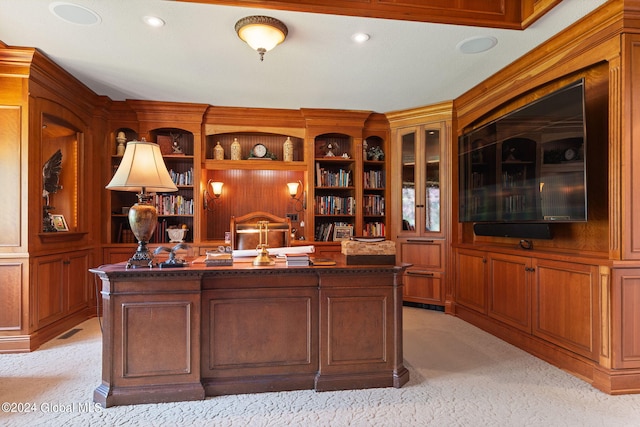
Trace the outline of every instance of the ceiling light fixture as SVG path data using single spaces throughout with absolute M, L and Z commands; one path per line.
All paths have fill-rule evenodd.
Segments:
M 148 25 L 152 27 L 158 28 L 164 26 L 166 22 L 162 19 L 158 17 L 152 16 L 145 16 L 141 19 Z
M 455 47 L 461 52 L 467 54 L 472 54 L 484 52 L 490 49 L 497 45 L 497 40 L 495 37 L 487 36 L 477 36 L 475 37 L 468 38 L 458 43 Z
M 274 18 L 266 16 L 250 16 L 240 19 L 235 25 L 235 30 L 240 38 L 244 41 L 252 48 L 258 52 L 262 62 L 265 53 L 271 50 L 276 46 L 284 41 L 288 33 L 288 30 L 285 24 Z
M 363 43 L 369 40 L 370 38 L 371 37 L 367 34 L 365 33 L 356 33 L 352 35 L 351 39 L 357 43 Z

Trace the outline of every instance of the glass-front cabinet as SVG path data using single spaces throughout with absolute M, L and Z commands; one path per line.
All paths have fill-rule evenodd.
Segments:
M 439 126 L 422 129 L 412 128 L 401 134 L 400 144 L 401 148 L 402 192 L 401 204 L 402 220 L 402 227 L 401 234 L 419 235 L 425 233 L 441 233 L 440 221 L 441 215 L 440 194 L 441 178 L 440 174 L 441 156 L 441 130 Z
M 445 286 L 446 240 L 449 234 L 446 222 L 448 201 L 450 197 L 450 189 L 443 188 L 443 183 L 451 182 L 447 177 L 446 162 L 448 147 L 446 143 L 450 134 L 450 108 L 443 113 L 437 110 L 435 116 L 443 118 L 432 121 L 420 122 L 426 112 L 422 109 L 391 114 L 390 121 L 395 144 L 394 151 L 393 168 L 401 172 L 392 175 L 392 190 L 394 229 L 396 237 L 398 262 L 413 264 L 406 271 L 403 281 L 404 301 L 437 306 L 445 306 Z

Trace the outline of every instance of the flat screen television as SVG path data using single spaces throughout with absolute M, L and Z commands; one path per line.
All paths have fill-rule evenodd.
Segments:
M 580 79 L 497 119 L 459 136 L 459 220 L 463 222 L 486 223 L 534 223 L 587 222 L 586 161 L 585 155 L 586 141 L 584 79 Z

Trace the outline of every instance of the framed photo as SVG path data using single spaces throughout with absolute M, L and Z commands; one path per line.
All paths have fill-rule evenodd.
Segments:
M 337 224 L 334 228 L 333 240 L 338 241 L 349 240 L 353 234 L 353 227 L 351 226 L 337 226 Z
M 53 224 L 56 231 L 69 231 L 68 226 L 65 219 L 63 215 L 59 214 L 53 214 L 51 215 Z

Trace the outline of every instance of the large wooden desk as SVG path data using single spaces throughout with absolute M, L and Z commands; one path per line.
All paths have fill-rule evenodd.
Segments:
M 403 363 L 402 340 L 402 287 L 400 282 L 402 266 L 347 266 L 339 263 L 334 267 L 287 267 L 283 264 L 270 267 L 254 267 L 250 264 L 236 264 L 232 267 L 191 267 L 175 269 L 125 269 L 124 264 L 109 265 L 89 270 L 102 278 L 103 331 L 102 384 L 94 391 L 94 401 L 105 406 L 203 399 L 207 396 L 242 393 L 306 389 L 321 391 L 378 387 L 400 387 L 408 381 L 409 374 Z

